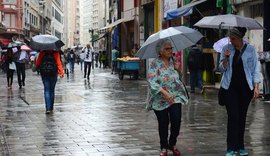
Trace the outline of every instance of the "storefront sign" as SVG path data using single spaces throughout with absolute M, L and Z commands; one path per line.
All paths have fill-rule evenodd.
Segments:
M 177 5 L 178 0 L 164 0 L 164 7 L 163 5 L 164 11 L 164 17 L 168 16 L 167 15 L 167 12 L 171 11 L 175 9 L 177 9 L 178 5 L 178 3 Z
M 8 4 L 16 5 L 17 4 L 17 0 L 3 0 L 3 2 L 2 4 L 10 5 Z

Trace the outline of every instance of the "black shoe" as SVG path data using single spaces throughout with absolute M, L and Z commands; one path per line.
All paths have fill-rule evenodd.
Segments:
M 19 85 L 19 89 L 22 89 L 22 85 Z
M 25 82 L 22 82 L 22 86 L 25 86 Z
M 46 110 L 45 114 L 50 114 L 51 112 L 52 111 Z

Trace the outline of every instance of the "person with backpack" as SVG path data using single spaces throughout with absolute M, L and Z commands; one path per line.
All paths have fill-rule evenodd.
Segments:
M 41 77 L 44 87 L 44 95 L 46 107 L 46 114 L 49 114 L 53 112 L 54 103 L 55 91 L 55 86 L 57 81 L 57 77 L 59 74 L 61 78 L 64 77 L 64 73 L 60 57 L 60 53 L 58 51 L 48 50 L 44 50 L 46 51 L 41 51 L 37 60 L 36 63 L 37 68 L 40 70 Z
M 195 89 L 196 83 L 200 89 L 200 93 L 203 93 L 203 82 L 202 78 L 203 64 L 203 56 L 202 52 L 200 48 L 200 44 L 198 43 L 192 47 L 188 55 L 188 60 L 187 62 L 190 74 L 190 83 L 191 93 L 195 93 Z

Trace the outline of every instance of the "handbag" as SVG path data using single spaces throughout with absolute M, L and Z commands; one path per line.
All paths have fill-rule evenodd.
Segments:
M 16 70 L 16 66 L 14 62 L 12 61 L 13 62 L 9 63 L 9 69 L 12 70 Z
M 37 70 L 37 68 L 34 62 L 32 65 L 32 72 L 36 72 Z

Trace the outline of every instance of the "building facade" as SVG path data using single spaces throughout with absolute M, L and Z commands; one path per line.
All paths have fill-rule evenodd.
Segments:
M 80 43 L 80 1 L 78 0 L 68 0 L 70 1 L 65 1 L 65 10 L 69 10 L 64 13 L 65 22 L 64 23 L 65 29 L 66 43 L 65 47 L 68 48 L 73 48 L 74 46 L 78 46 Z
M 52 14 L 51 31 L 52 33 L 51 34 L 57 37 L 61 40 L 63 39 L 64 22 L 63 9 L 63 0 L 54 0 L 52 4 Z
M 14 41 L 18 39 L 21 40 L 24 38 L 23 14 L 23 1 L 21 0 L 0 0 L 0 10 L 1 14 L 0 15 L 0 19 L 2 23 L 6 28 L 6 31 L 4 31 L 0 32 L 0 41 L 2 44 L 6 44 L 8 42 L 12 41 L 12 37 Z
M 91 30 L 93 29 L 92 22 L 92 11 L 91 11 L 93 6 L 92 3 L 93 0 L 83 0 L 82 2 L 81 0 L 80 6 L 81 10 L 80 15 L 81 15 L 80 22 L 80 34 L 81 44 L 82 46 L 86 46 L 86 44 L 90 44 L 91 36 L 91 34 L 89 30 Z

